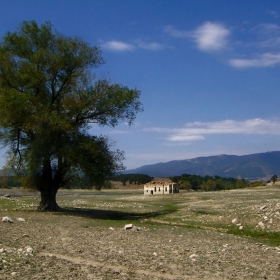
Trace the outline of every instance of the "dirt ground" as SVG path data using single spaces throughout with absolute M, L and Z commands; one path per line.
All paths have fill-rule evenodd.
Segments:
M 1 196 L 2 206 L 0 210 L 0 218 L 7 216 L 11 218 L 14 223 L 0 222 L 0 279 L 127 279 L 171 279 L 175 280 L 188 279 L 280 279 L 280 247 L 266 245 L 251 238 L 242 237 L 222 232 L 213 228 L 194 229 L 174 224 L 153 223 L 153 219 L 134 217 L 115 219 L 110 216 L 113 202 L 107 201 L 105 196 L 94 202 L 99 211 L 67 211 L 63 213 L 39 212 L 35 210 L 38 199 L 33 193 L 19 198 L 13 194 L 8 198 Z M 159 202 L 155 199 L 144 201 L 140 193 L 130 194 L 122 199 L 121 191 L 115 199 L 128 207 L 150 207 Z M 65 192 L 65 205 L 78 203 L 87 207 L 89 202 L 88 197 Z M 123 229 L 127 223 L 133 223 L 134 227 L 128 230 Z M 132 202 L 134 197 L 142 203 Z M 106 205 L 106 210 L 102 213 L 102 206 Z M 4 190 L 0 190 L 0 196 L 5 194 Z M 60 205 L 64 206 L 62 199 Z

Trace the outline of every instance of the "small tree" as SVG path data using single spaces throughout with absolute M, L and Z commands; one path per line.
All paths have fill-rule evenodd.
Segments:
M 278 176 L 277 175 L 273 175 L 270 180 L 273 182 L 274 185 L 275 183 L 278 179 Z
M 178 181 L 180 182 L 181 187 L 189 192 L 191 188 L 191 185 L 189 181 L 183 180 Z
M 206 191 L 214 191 L 216 186 L 215 182 L 211 179 L 208 179 L 207 181 L 202 184 L 202 189 Z
M 41 194 L 39 209 L 59 210 L 56 200 L 56 194 L 59 188 L 65 185 L 75 177 L 81 178 L 85 182 L 100 188 L 110 175 L 125 168 L 122 164 L 123 152 L 111 150 L 112 145 L 106 137 L 89 135 L 90 124 L 115 127 L 120 121 L 125 121 L 131 126 L 138 112 L 142 111 L 142 105 L 139 100 L 140 92 L 136 89 L 132 89 L 116 84 L 111 84 L 106 80 L 96 80 L 92 72 L 93 68 L 100 66 L 103 62 L 99 48 L 90 46 L 80 38 L 67 37 L 54 30 L 49 22 L 40 26 L 34 21 L 24 21 L 16 32 L 8 32 L 0 43 L 0 140 L 3 145 L 9 148 L 7 166 L 12 169 L 24 179 L 25 184 L 37 188 Z

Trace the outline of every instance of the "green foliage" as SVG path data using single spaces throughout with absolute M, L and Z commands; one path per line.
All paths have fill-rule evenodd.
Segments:
M 21 187 L 22 185 L 22 184 L 18 179 L 16 176 L 2 176 L 4 175 L 0 176 L 0 188 L 4 188 Z
M 250 188 L 259 187 L 260 186 L 264 186 L 265 184 L 265 182 L 263 181 L 253 181 L 255 182 L 250 182 Z
M 278 177 L 277 175 L 273 175 L 270 179 L 273 183 L 274 185 L 276 181 L 277 181 Z
M 128 180 L 129 182 L 129 184 L 145 184 L 153 180 L 153 177 L 151 177 L 145 174 L 119 174 L 121 175 L 117 175 L 111 178 L 111 180 L 116 181 L 122 182 L 123 184 L 124 186 Z
M 90 190 L 95 188 L 96 189 L 112 189 L 113 187 L 112 183 L 108 180 L 104 181 L 104 183 L 103 184 L 99 186 L 99 188 L 93 185 L 92 186 L 92 182 L 89 178 L 85 177 L 79 177 L 81 178 L 76 177 L 74 178 L 62 187 L 64 189 L 90 189 Z
M 131 125 L 138 112 L 142 111 L 142 105 L 139 100 L 140 90 L 132 89 L 116 84 L 111 84 L 106 80 L 96 80 L 92 70 L 104 63 L 99 48 L 90 46 L 80 38 L 65 36 L 54 30 L 48 21 L 40 26 L 34 21 L 24 21 L 16 32 L 8 32 L 3 38 L 0 44 L 0 141 L 2 145 L 9 148 L 7 166 L 14 169 L 19 174 L 23 174 L 26 183 L 38 189 L 44 195 L 56 193 L 59 188 L 65 185 L 75 177 L 81 178 L 100 189 L 107 178 L 120 171 L 124 170 L 122 163 L 124 156 L 122 151 L 112 150 L 112 144 L 105 136 L 92 136 L 88 132 L 92 124 L 103 126 L 107 125 L 113 127 L 124 121 Z
M 109 181 L 105 181 L 103 186 L 101 186 L 105 189 L 112 189 L 113 188 L 113 184 L 108 180 Z
M 224 190 L 235 189 L 260 186 L 264 184 L 262 181 L 251 182 L 247 180 L 243 179 L 231 178 L 224 178 L 217 176 L 203 176 L 187 174 L 183 174 L 180 176 L 174 176 L 169 178 L 173 181 L 180 184 L 183 189 L 190 190 L 190 189 L 195 190 L 211 191 Z

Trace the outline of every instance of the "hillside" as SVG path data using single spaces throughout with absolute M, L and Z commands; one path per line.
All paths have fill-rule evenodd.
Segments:
M 164 163 L 159 163 L 150 165 L 146 165 L 132 170 L 127 170 L 125 174 L 137 173 L 146 174 L 153 177 L 166 177 L 180 175 L 184 174 L 184 173 L 204 176 L 208 175 L 213 176 L 217 175 L 223 177 L 244 178 L 250 180 L 261 180 L 259 179 L 267 180 L 274 174 L 280 176 L 280 151 L 261 153 L 240 156 L 234 155 L 222 155 L 203 157 L 199 157 L 191 159 L 181 160 L 175 160 Z

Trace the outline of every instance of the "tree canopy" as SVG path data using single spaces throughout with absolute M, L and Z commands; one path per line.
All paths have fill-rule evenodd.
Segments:
M 93 72 L 94 68 L 101 66 L 104 62 L 99 48 L 90 46 L 87 42 L 77 37 L 68 37 L 54 30 L 50 22 L 39 25 L 34 21 L 24 21 L 15 32 L 8 32 L 2 39 L 0 43 L 0 139 L 2 146 L 8 148 L 7 157 L 7 166 L 23 176 L 25 183 L 38 189 L 41 193 L 40 209 L 59 209 L 55 198 L 58 189 L 63 186 L 74 177 L 86 178 L 89 183 L 100 188 L 106 179 L 117 171 L 125 169 L 122 163 L 124 156 L 122 151 L 112 149 L 112 145 L 107 137 L 89 134 L 89 130 L 93 125 L 108 126 L 114 127 L 124 121 L 132 125 L 137 113 L 143 110 L 140 99 L 140 91 L 117 84 L 111 84 L 107 79 L 97 79 Z

